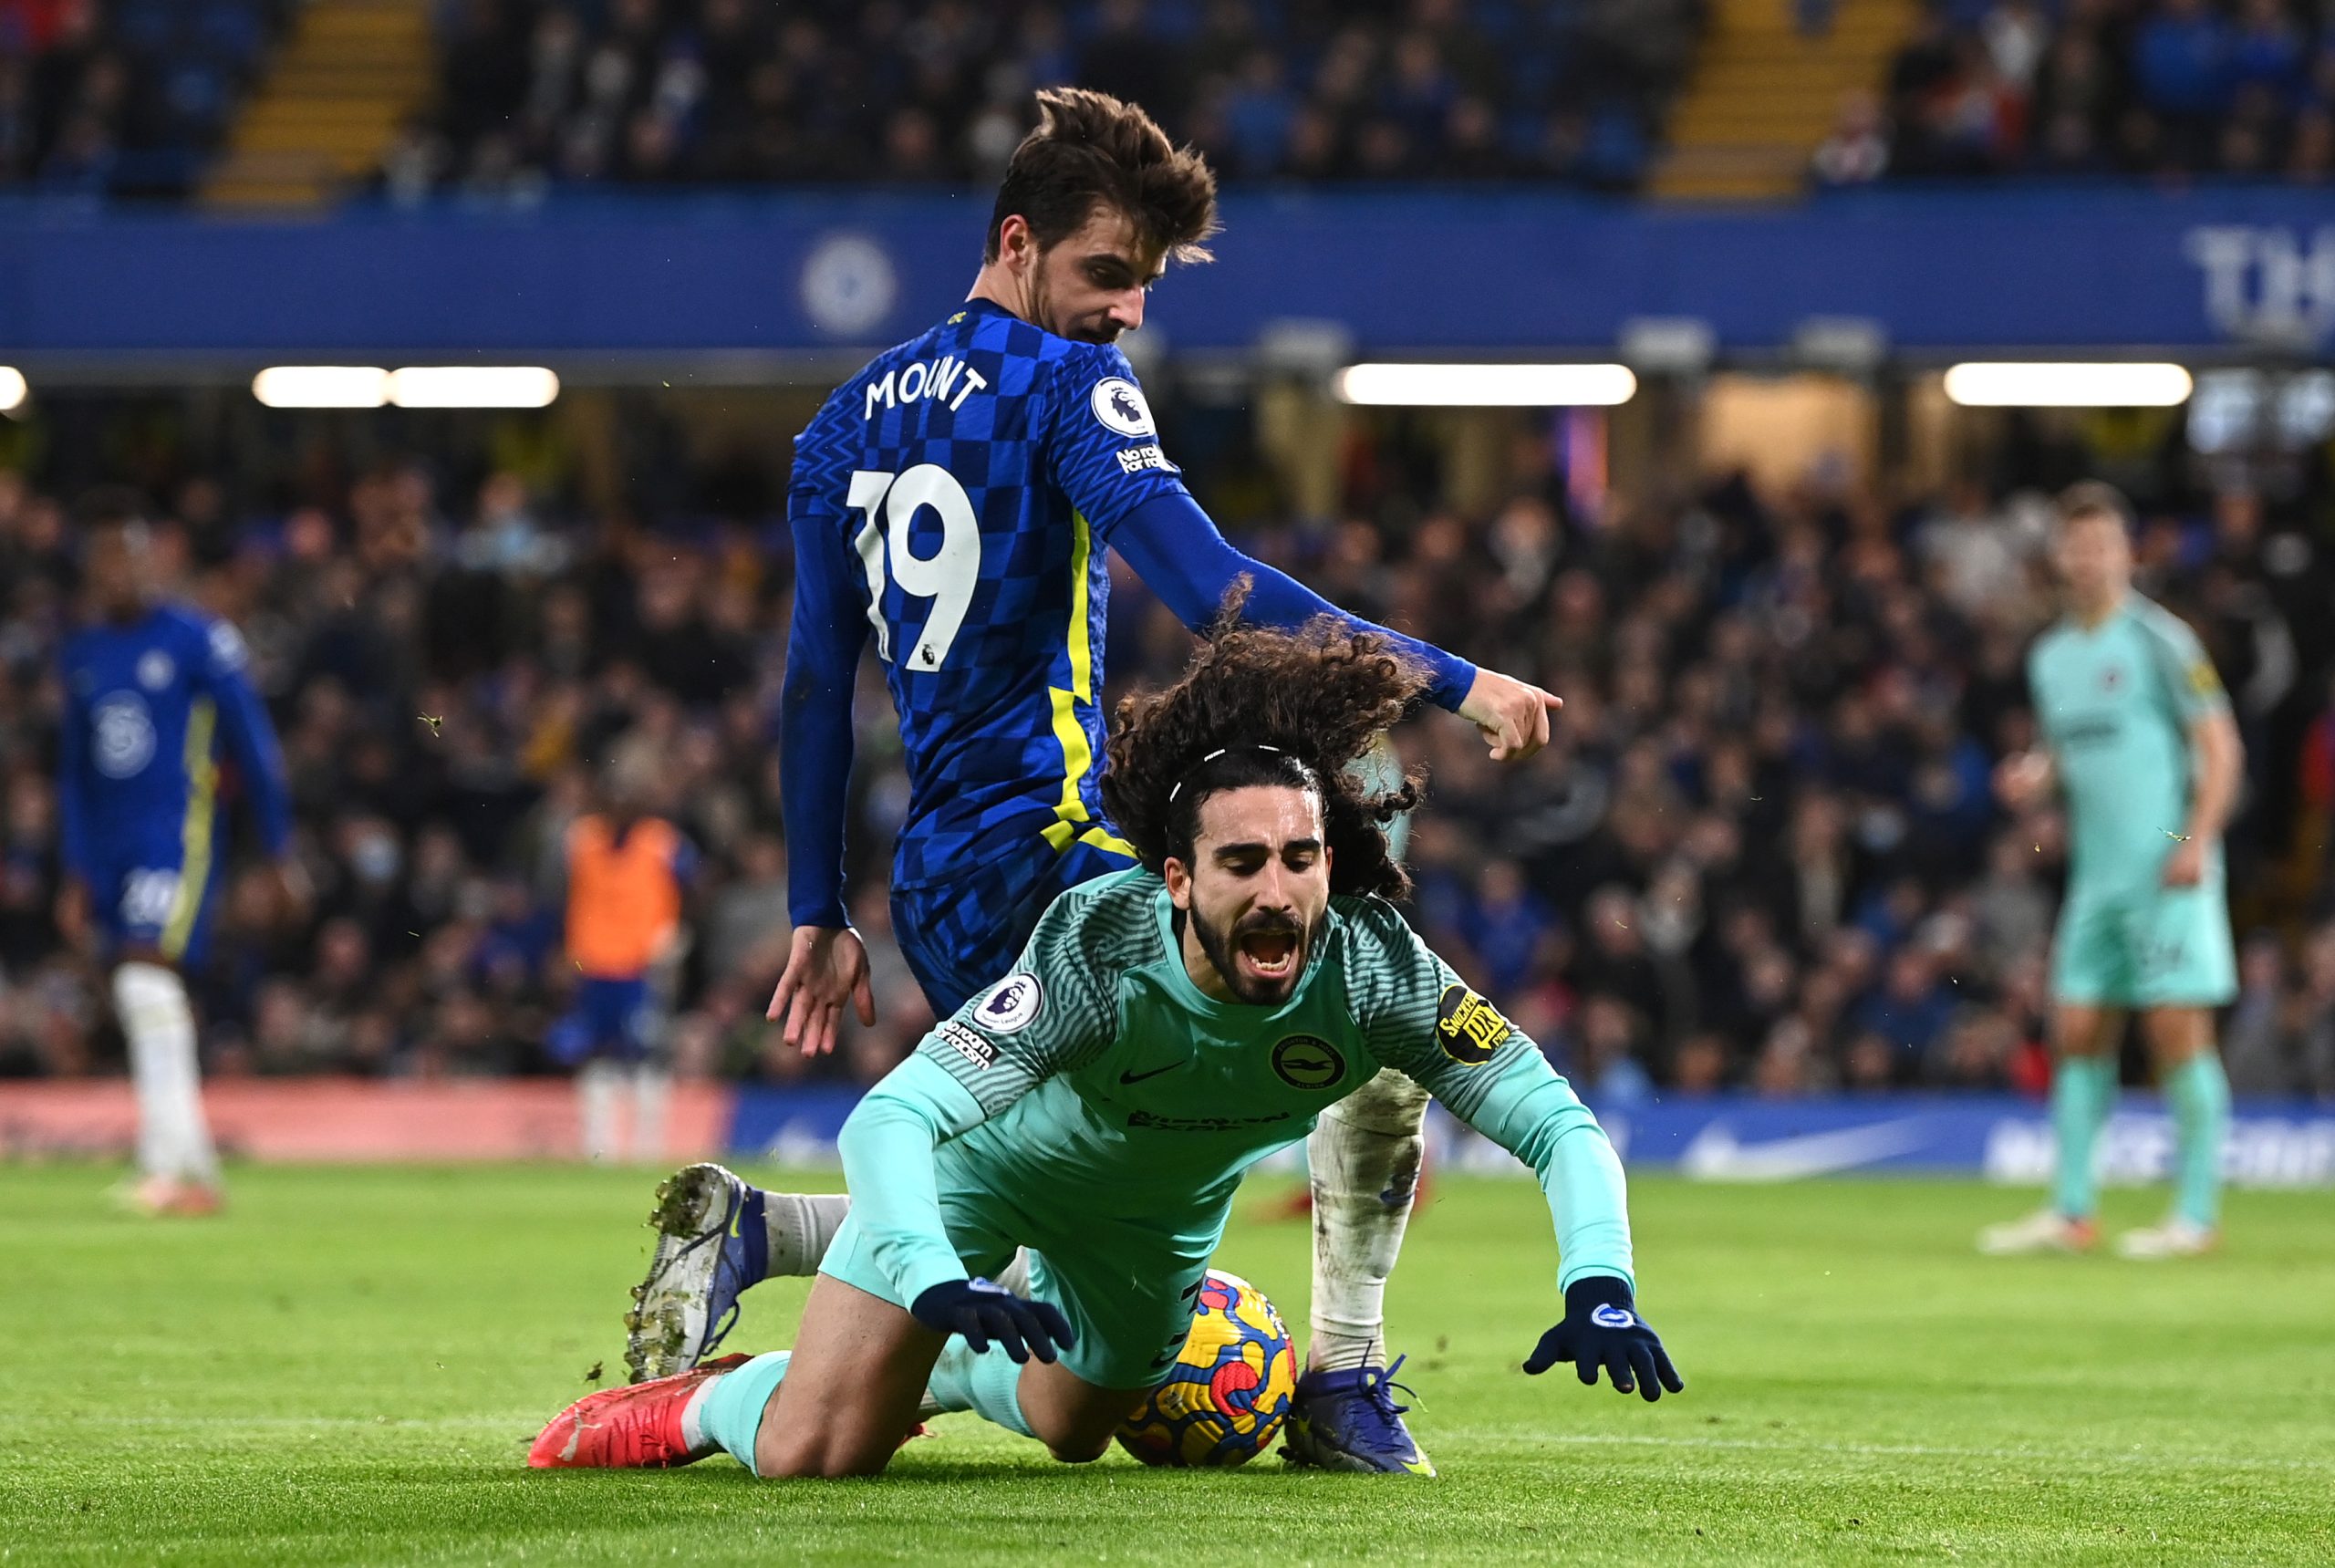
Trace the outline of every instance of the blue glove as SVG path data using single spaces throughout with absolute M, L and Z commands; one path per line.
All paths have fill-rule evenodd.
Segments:
M 1540 1375 L 1559 1361 L 1573 1361 L 1583 1384 L 1594 1386 L 1601 1365 L 1607 1369 L 1615 1390 L 1627 1395 L 1634 1387 L 1649 1403 L 1659 1399 L 1663 1389 L 1683 1392 L 1683 1384 L 1655 1333 L 1635 1314 L 1631 1285 L 1613 1276 L 1590 1276 L 1578 1280 L 1565 1291 L 1565 1319 L 1544 1334 L 1523 1368 L 1528 1374 Z
M 1061 1311 L 1050 1302 L 1025 1300 L 982 1278 L 934 1284 L 919 1294 L 908 1310 L 920 1324 L 941 1334 L 962 1334 L 974 1353 L 986 1353 L 993 1340 L 1017 1364 L 1025 1363 L 1032 1355 L 1050 1365 L 1057 1360 L 1057 1347 L 1074 1347 L 1076 1334 Z

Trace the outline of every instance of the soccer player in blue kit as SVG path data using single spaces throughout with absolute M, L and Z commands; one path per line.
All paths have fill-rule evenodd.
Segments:
M 246 675 L 246 648 L 234 627 L 185 606 L 160 601 L 151 581 L 150 523 L 142 500 L 126 490 L 96 491 L 78 507 L 85 590 L 92 620 L 62 648 L 65 713 L 59 749 L 60 843 L 67 879 L 57 919 L 67 939 L 78 939 L 94 919 L 113 965 L 111 993 L 128 1044 L 139 1113 L 137 1207 L 156 1214 L 189 1215 L 214 1211 L 221 1199 L 218 1162 L 201 1105 L 195 1024 L 181 971 L 202 955 L 211 907 L 225 860 L 218 823 L 220 754 L 232 761 L 265 849 L 275 861 L 279 909 L 292 904 L 300 877 L 289 857 L 290 812 L 283 765 L 271 723 Z
M 1002 976 L 1058 892 L 1136 864 L 1097 795 L 1106 549 L 1116 549 L 1188 628 L 1201 630 L 1244 576 L 1251 621 L 1289 628 L 1325 613 L 1365 629 L 1287 576 L 1234 551 L 1190 495 L 1167 455 L 1133 369 L 1113 340 L 1142 324 L 1147 292 L 1170 257 L 1197 262 L 1216 225 L 1214 178 L 1196 153 L 1175 147 L 1141 109 L 1097 93 L 1064 88 L 1041 92 L 1042 121 L 1015 151 L 994 206 L 981 268 L 967 301 L 928 332 L 881 355 L 838 388 L 798 441 L 788 504 L 798 571 L 783 710 L 782 769 L 794 934 L 769 1013 L 806 1054 L 830 1050 L 844 1005 L 873 1023 L 866 954 L 842 904 L 845 809 L 856 668 L 871 634 L 898 714 L 912 794 L 892 868 L 893 930 L 938 1015 L 946 1017 Z M 1338 1469 L 1432 1474 L 1389 1395 L 1381 1306 L 1418 1174 L 1426 1091 L 1392 1072 L 1326 1111 L 1309 1144 L 1316 1233 L 1312 1335 L 1291 1438 L 1297 1458 Z M 741 1289 L 769 1274 L 810 1272 L 846 1212 L 846 1199 L 763 1194 L 716 1166 L 697 1166 L 666 1184 L 653 1221 L 664 1234 L 629 1322 L 628 1366 L 637 1379 L 685 1371 L 719 1341 Z M 1426 697 L 1479 726 L 1499 759 L 1527 757 L 1546 742 L 1554 696 L 1406 637 L 1383 633 L 1427 674 Z

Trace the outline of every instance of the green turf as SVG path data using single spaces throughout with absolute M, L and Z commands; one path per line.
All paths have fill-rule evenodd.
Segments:
M 1530 1182 L 1443 1181 L 1412 1234 L 1391 1306 L 1422 1438 L 1445 1472 L 1431 1484 L 1285 1472 L 1276 1460 L 1220 1473 L 1148 1472 L 1121 1455 L 1076 1469 L 960 1416 L 874 1482 L 758 1484 L 725 1459 L 670 1473 L 530 1473 L 520 1465 L 525 1439 L 601 1366 L 621 1372 L 614 1324 L 646 1249 L 647 1175 L 558 1169 L 241 1171 L 223 1220 L 154 1226 L 106 1213 L 99 1170 L 0 1168 L 0 1560 L 12 1562 L 558 1563 L 1001 1562 L 1606 1561 L 2335 1562 L 2335 1201 L 2323 1195 L 2239 1195 L 2222 1256 L 2153 1268 L 2098 1259 L 1989 1262 L 1969 1252 L 1972 1231 L 2028 1199 L 1973 1186 L 1893 1181 L 1728 1189 L 1640 1179 L 1633 1193 L 1647 1307 L 1690 1385 L 1657 1407 L 1516 1367 L 1553 1310 L 1546 1215 Z M 1303 1322 L 1306 1229 L 1242 1220 L 1223 1254 Z M 782 1283 L 754 1296 L 739 1345 L 783 1346 L 801 1287 Z M 2115 1194 L 2112 1222 L 2153 1215 L 2154 1195 Z

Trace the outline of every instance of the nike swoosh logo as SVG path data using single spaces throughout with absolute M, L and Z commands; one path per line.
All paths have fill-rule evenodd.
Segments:
M 1123 1072 L 1119 1080 L 1122 1085 L 1132 1085 L 1173 1070 L 1186 1064 L 1178 1062 L 1139 1074 L 1127 1072 Z
M 1873 1163 L 1920 1147 L 1926 1140 L 1918 1116 L 1819 1133 L 1792 1136 L 1750 1144 L 1741 1143 L 1724 1121 L 1714 1121 L 1698 1133 L 1678 1157 L 1679 1169 L 1692 1179 L 1726 1181 L 1776 1181 L 1828 1174 Z

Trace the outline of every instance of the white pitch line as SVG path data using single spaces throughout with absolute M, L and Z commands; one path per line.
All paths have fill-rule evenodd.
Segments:
M 2112 1465 L 2136 1463 L 2170 1466 L 2335 1471 L 2335 1459 L 2313 1459 L 2165 1453 L 2140 1448 L 2121 1450 L 2005 1448 L 1617 1434 L 1575 1433 L 1521 1438 L 1510 1429 L 1462 1429 L 1444 1433 L 1440 1439 L 1448 1445 L 1456 1440 L 1519 1448 L 1546 1443 L 1589 1447 L 1603 1445 L 1787 1452 L 1832 1453 L 1859 1457 L 1961 1458 L 2037 1462 L 2081 1462 Z

